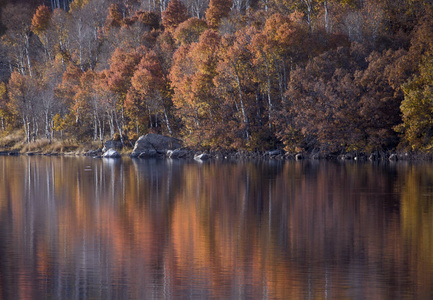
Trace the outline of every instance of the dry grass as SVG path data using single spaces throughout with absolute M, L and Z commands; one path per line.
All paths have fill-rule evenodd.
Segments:
M 5 150 L 15 150 L 20 149 L 16 146 L 23 144 L 25 141 L 25 135 L 23 130 L 15 130 L 11 132 L 3 132 L 0 136 L 0 149 Z
M 69 153 L 73 152 L 79 154 L 83 153 L 91 149 L 98 149 L 101 144 L 87 143 L 81 143 L 76 140 L 71 138 L 60 140 L 54 139 L 50 145 L 49 140 L 44 138 L 45 139 L 39 139 L 34 142 L 28 143 L 30 144 L 25 143 L 21 148 L 21 152 L 28 152 L 51 153 Z
M 27 143 L 23 130 L 16 130 L 11 132 L 5 132 L 2 134 L 0 134 L 0 150 L 13 151 L 18 151 L 24 153 L 28 152 L 45 153 L 62 153 L 76 151 L 84 146 L 78 142 L 74 139 L 69 139 L 61 140 L 53 139 L 51 145 L 49 140 L 45 138 L 39 139 L 33 142 Z
M 80 147 L 79 143 L 76 140 L 72 139 L 67 139 L 65 140 L 55 140 L 50 144 L 46 146 L 44 152 L 49 153 L 64 153 L 68 152 L 77 151 Z
M 60 153 L 77 154 L 83 154 L 91 150 L 101 149 L 103 146 L 100 141 L 88 141 L 84 142 L 76 140 L 75 138 L 59 139 L 53 139 L 51 145 L 48 139 L 45 138 L 39 139 L 33 142 L 27 143 L 25 137 L 23 130 L 16 130 L 8 133 L 0 133 L 0 150 L 13 151 L 17 151 L 23 153 L 31 152 L 45 154 L 49 153 L 51 154 L 55 153 L 62 154 Z M 121 155 L 126 155 L 131 154 L 132 148 L 126 147 L 121 150 L 118 150 Z
M 47 139 L 39 139 L 34 142 L 27 143 L 23 143 L 22 147 L 21 148 L 21 152 L 43 152 L 45 148 L 49 145 L 49 140 Z

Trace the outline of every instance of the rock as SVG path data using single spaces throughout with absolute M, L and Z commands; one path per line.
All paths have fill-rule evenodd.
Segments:
M 107 150 L 102 156 L 104 158 L 120 158 L 121 156 L 117 151 L 111 148 Z
M 138 155 L 138 158 L 154 158 L 158 157 L 158 152 L 156 150 L 152 149 L 148 150 L 146 150 L 142 152 Z
M 211 156 L 205 153 L 201 153 L 203 154 L 196 154 L 194 157 L 195 160 L 201 161 L 205 161 L 210 159 L 211 157 Z
M 357 154 L 354 158 L 355 161 L 364 161 L 366 160 L 366 156 L 363 154 Z
M 167 157 L 171 158 L 172 159 L 179 159 L 184 158 L 188 156 L 188 151 L 179 149 L 174 149 L 176 150 L 168 150 L 167 153 Z
M 96 157 L 101 155 L 102 153 L 100 149 L 96 150 L 90 150 L 85 153 L 84 156 Z
M 122 145 L 120 141 L 108 140 L 107 140 L 104 145 L 102 152 L 107 152 L 110 148 L 115 149 L 122 149 Z
M 47 156 L 59 156 L 59 153 L 57 152 L 47 152 L 49 153 L 45 153 L 42 155 Z
M 284 154 L 284 151 L 283 151 L 279 149 L 275 150 L 271 150 L 266 152 L 265 155 L 266 156 L 276 156 Z
M 142 136 L 136 141 L 131 157 L 137 157 L 143 152 L 147 150 L 173 150 L 182 147 L 182 141 L 178 139 L 157 134 L 149 134 Z
M 342 158 L 344 160 L 350 160 L 354 159 L 354 157 L 351 153 L 347 153 L 343 155 Z
M 291 153 L 286 152 L 284 156 L 285 161 L 286 160 L 290 160 L 294 159 L 294 155 Z
M 299 153 L 295 155 L 295 159 L 297 160 L 301 160 L 305 157 L 300 153 Z
M 319 160 L 321 157 L 320 158 L 320 153 L 316 153 L 312 155 L 311 158 L 315 160 Z
M 389 158 L 390 161 L 398 161 L 398 156 L 395 154 L 391 154 Z
M 225 159 L 226 155 L 222 154 L 224 153 L 218 152 L 213 156 L 218 160 L 221 160 Z

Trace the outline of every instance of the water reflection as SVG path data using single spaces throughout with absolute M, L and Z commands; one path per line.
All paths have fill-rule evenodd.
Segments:
M 354 299 L 431 298 L 433 294 L 433 171 L 431 165 L 391 164 L 384 165 L 318 162 L 203 163 L 156 160 L 108 160 L 60 157 L 23 157 L 0 157 L 0 299 L 31 299 L 50 298 L 61 299 L 230 298 L 349 298 Z

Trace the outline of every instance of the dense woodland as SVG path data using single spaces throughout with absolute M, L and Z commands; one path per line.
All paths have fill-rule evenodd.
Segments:
M 4 134 L 18 128 L 25 132 L 26 140 L 75 138 L 79 141 L 117 139 L 126 145 L 142 134 L 152 132 L 179 137 L 192 147 L 215 149 L 243 149 L 253 151 L 284 147 L 288 151 L 319 151 L 331 153 L 354 151 L 374 151 L 396 149 L 433 151 L 433 1 L 397 0 L 90 0 L 11 1 L 2 0 L 0 4 L 1 11 L 0 72 L 0 131 Z

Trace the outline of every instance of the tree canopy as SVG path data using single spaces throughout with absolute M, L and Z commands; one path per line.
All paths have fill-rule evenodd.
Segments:
M 190 146 L 203 148 L 261 150 L 281 148 L 292 151 L 322 151 L 339 153 L 346 151 L 377 151 L 397 148 L 424 151 L 433 151 L 433 107 L 432 103 L 433 69 L 433 9 L 430 1 L 388 0 L 339 1 L 335 0 L 204 0 L 106 1 L 100 0 L 72 1 L 34 1 L 1 1 L 0 78 L 0 130 L 5 131 L 23 127 L 28 142 L 41 137 L 53 138 L 54 131 L 62 130 L 62 137 L 73 136 L 82 140 L 103 140 L 118 135 L 123 143 L 133 136 L 154 132 L 183 138 Z

